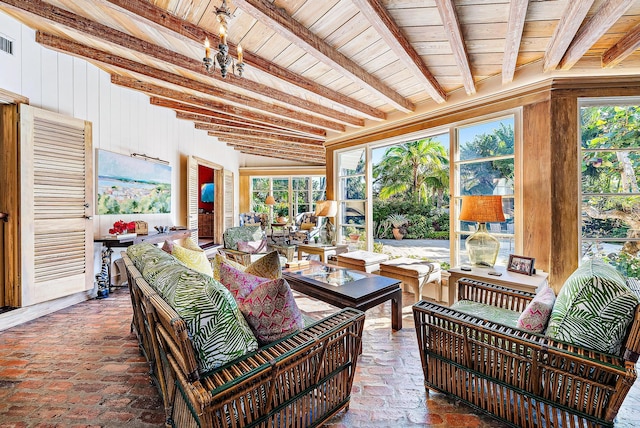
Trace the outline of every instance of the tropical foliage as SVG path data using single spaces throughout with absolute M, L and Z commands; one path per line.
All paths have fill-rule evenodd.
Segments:
M 640 261 L 637 257 L 640 249 L 640 206 L 640 191 L 637 178 L 640 171 L 640 145 L 637 141 L 640 137 L 640 106 L 593 106 L 581 108 L 582 156 L 581 162 L 583 200 L 582 209 L 583 218 L 582 229 L 585 253 L 597 255 L 597 238 L 621 238 L 622 246 L 619 253 L 610 253 L 598 254 L 625 274 L 636 276 L 640 270 Z
M 374 238 L 381 239 L 392 239 L 393 235 L 392 231 L 393 225 L 388 219 L 399 213 L 406 219 L 405 234 L 405 239 L 449 239 L 449 215 L 446 210 L 438 208 L 421 203 L 416 203 L 412 201 L 406 201 L 390 199 L 386 201 L 374 200 L 373 204 Z
M 470 142 L 460 146 L 460 160 L 469 160 L 487 158 L 493 158 L 493 160 L 463 164 L 460 169 L 461 195 L 492 195 L 497 184 L 501 179 L 513 184 L 514 174 L 514 163 L 513 159 L 514 149 L 514 131 L 512 126 L 502 123 L 491 133 L 479 134 Z
M 449 187 L 449 166 L 447 151 L 439 142 L 431 138 L 427 138 L 408 142 L 387 148 L 381 162 L 373 166 L 374 192 L 379 199 L 384 200 L 394 197 L 401 199 L 408 199 L 418 202 L 427 203 L 430 197 L 435 197 L 436 205 L 440 208 L 444 203 L 444 196 Z

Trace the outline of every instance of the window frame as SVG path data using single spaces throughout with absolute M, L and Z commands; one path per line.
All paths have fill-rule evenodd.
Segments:
M 254 200 L 254 196 L 257 191 L 254 190 L 254 179 L 263 179 L 268 180 L 268 194 L 274 195 L 274 191 L 273 184 L 274 180 L 288 180 L 287 189 L 276 189 L 276 192 L 282 192 L 286 191 L 288 195 L 287 203 L 289 211 L 289 221 L 292 222 L 295 220 L 294 212 L 296 216 L 302 212 L 298 211 L 298 206 L 294 207 L 294 192 L 299 192 L 301 191 L 293 188 L 293 181 L 296 179 L 305 179 L 308 184 L 307 192 L 309 199 L 310 211 L 315 213 L 316 203 L 317 201 L 313 199 L 314 192 L 323 192 L 326 199 L 326 187 L 327 183 L 325 175 L 251 175 L 249 178 L 249 196 L 250 194 L 249 205 L 251 211 L 255 208 Z M 314 179 L 319 179 L 321 186 L 324 179 L 324 189 L 316 190 L 313 189 L 313 183 Z M 266 206 L 263 199 L 258 205 L 267 207 L 267 212 L 271 212 L 271 207 Z M 306 203 L 301 205 L 307 205 Z
M 450 196 L 450 266 L 457 266 L 459 244 L 455 233 L 458 215 L 457 202 L 460 198 L 454 199 L 454 190 L 458 183 L 458 175 L 454 166 L 454 151 L 457 144 L 457 128 L 493 121 L 504 117 L 513 116 L 514 120 L 514 212 L 513 253 L 522 253 L 523 220 L 522 215 L 522 151 L 523 129 L 522 106 L 498 112 L 401 135 L 360 145 L 337 149 L 333 153 L 333 163 L 334 167 L 332 173 L 334 179 L 333 188 L 335 197 L 338 202 L 338 211 L 337 218 L 342 218 L 340 201 L 341 197 L 339 156 L 343 153 L 364 148 L 365 152 L 365 178 L 366 192 L 365 217 L 366 249 L 371 251 L 373 247 L 373 241 L 372 237 L 373 223 L 372 215 L 373 203 L 371 198 L 372 190 L 372 150 L 386 146 L 396 145 L 417 139 L 433 137 L 449 132 Z M 338 234 L 337 238 L 342 240 L 340 223 L 336 222 Z
M 452 124 L 449 130 L 450 134 L 450 163 L 451 167 L 450 210 L 450 249 L 451 253 L 450 262 L 452 266 L 460 266 L 462 247 L 461 242 L 464 236 L 470 236 L 469 231 L 460 230 L 460 221 L 458 220 L 461 202 L 460 188 L 461 184 L 460 173 L 460 166 L 469 164 L 513 158 L 514 164 L 514 179 L 513 190 L 514 211 L 513 215 L 514 227 L 513 233 L 504 233 L 499 236 L 514 240 L 512 254 L 522 254 L 522 248 L 522 201 L 522 107 L 518 108 L 503 111 L 493 114 L 483 116 Z M 499 121 L 513 116 L 514 134 L 514 154 L 464 160 L 460 160 L 459 129 Z
M 577 99 L 577 124 L 578 128 L 577 133 L 577 163 L 578 169 L 577 173 L 578 177 L 578 219 L 577 223 L 578 231 L 578 262 L 580 265 L 585 258 L 583 250 L 585 242 L 592 242 L 596 244 L 599 242 L 610 242 L 615 243 L 631 241 L 634 242 L 640 242 L 640 238 L 624 237 L 625 238 L 605 237 L 589 238 L 584 236 L 583 232 L 582 215 L 582 202 L 585 197 L 595 197 L 610 198 L 621 197 L 640 196 L 640 192 L 616 193 L 596 193 L 584 192 L 582 182 L 583 178 L 582 169 L 582 160 L 585 153 L 610 152 L 616 152 L 631 151 L 628 149 L 617 149 L 613 148 L 597 149 L 583 149 L 582 142 L 581 108 L 586 107 L 609 106 L 640 106 L 640 96 L 624 96 L 622 97 L 586 97 Z M 636 152 L 640 153 L 640 142 L 636 147 Z

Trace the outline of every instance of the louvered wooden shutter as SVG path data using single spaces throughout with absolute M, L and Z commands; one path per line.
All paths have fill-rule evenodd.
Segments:
M 23 307 L 93 288 L 93 245 L 91 216 L 93 212 L 93 159 L 91 139 L 91 123 L 35 108 L 21 104 L 20 115 L 21 131 L 20 160 L 21 212 L 21 240 Z
M 226 229 L 234 226 L 234 183 L 233 172 L 228 170 L 224 170 L 224 229 Z
M 199 182 L 198 165 L 197 159 L 192 156 L 189 156 L 188 161 L 188 168 L 187 175 L 188 173 L 187 188 L 187 225 L 188 229 L 197 230 L 190 235 L 196 244 L 198 241 L 198 212 L 199 190 L 198 186 Z

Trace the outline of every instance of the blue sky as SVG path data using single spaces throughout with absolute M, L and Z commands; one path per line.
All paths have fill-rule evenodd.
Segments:
M 507 117 L 499 120 L 463 127 L 458 127 L 459 138 L 462 145 L 473 140 L 476 135 L 485 134 L 491 134 L 495 130 L 499 128 L 501 123 L 513 126 L 513 117 Z M 372 150 L 372 161 L 374 165 L 380 162 L 386 149 L 391 146 L 384 146 Z M 433 139 L 440 142 L 449 153 L 449 132 L 430 137 Z

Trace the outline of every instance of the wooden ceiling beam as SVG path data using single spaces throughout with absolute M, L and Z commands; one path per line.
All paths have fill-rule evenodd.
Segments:
M 240 138 L 224 137 L 218 137 L 215 135 L 210 135 L 218 138 L 220 142 L 223 142 L 230 146 L 237 147 L 258 152 L 274 152 L 289 156 L 292 160 L 298 160 L 301 158 L 312 158 L 322 162 L 326 161 L 324 152 L 312 152 L 298 149 L 297 147 L 286 146 L 281 144 L 265 142 L 260 143 L 252 142 Z
M 291 158 L 296 159 L 303 157 L 316 159 L 324 162 L 325 158 L 324 154 L 297 150 L 296 148 L 288 147 L 284 147 L 277 144 L 264 144 L 258 145 L 241 140 L 222 138 L 220 141 L 230 146 L 237 147 L 259 151 L 274 152 L 280 153 L 291 156 Z
M 305 139 L 314 139 L 318 136 L 312 136 L 294 131 L 271 125 L 266 125 L 259 123 L 220 113 L 212 112 L 207 111 L 208 115 L 203 115 L 192 113 L 188 113 L 180 111 L 176 111 L 176 117 L 179 119 L 192 121 L 195 123 L 207 124 L 217 126 L 226 126 L 224 127 L 247 129 L 262 132 L 266 132 L 277 133 L 283 135 L 293 136 Z
M 418 81 L 425 85 L 425 89 L 434 100 L 439 103 L 443 103 L 447 97 L 446 93 L 437 80 L 429 70 L 420 56 L 402 32 L 385 7 L 377 0 L 352 0 L 352 2 L 367 18 L 376 31 L 391 49 L 412 73 Z
M 525 20 L 529 2 L 528 0 L 511 0 L 510 6 L 509 17 L 506 36 L 502 70 L 502 85 L 507 84 L 512 82 L 514 77 L 522 35 L 524 28 Z
M 234 108 L 234 106 L 220 103 L 216 101 L 200 97 L 179 91 L 174 90 L 161 86 L 145 82 L 132 78 L 116 75 L 112 75 L 111 80 L 114 84 L 165 98 L 166 98 L 223 113 L 232 114 L 238 116 L 245 114 L 248 110 L 241 108 Z M 296 122 L 286 121 L 291 125 L 298 123 Z M 296 127 L 300 130 L 305 128 Z M 304 126 L 301 122 L 300 125 Z
M 310 93 L 335 103 L 372 120 L 381 121 L 386 119 L 386 113 L 324 86 L 318 84 L 310 79 L 294 73 L 245 49 L 243 53 L 245 64 L 294 85 Z M 114 8 L 128 13 L 137 19 L 143 19 L 163 29 L 168 30 L 184 39 L 196 42 L 199 46 L 203 46 L 204 40 L 208 37 L 212 46 L 217 46 L 219 42 L 219 35 L 206 30 L 185 20 L 179 18 L 169 13 L 165 10 L 146 1 L 116 0 L 104 0 Z M 228 42 L 230 55 L 237 56 L 237 45 Z
M 0 3 L 5 3 L 16 9 L 25 11 L 34 15 L 65 26 L 91 36 L 149 56 L 153 58 L 223 82 L 227 84 L 241 88 L 251 92 L 283 103 L 288 104 L 346 125 L 357 127 L 364 127 L 364 120 L 321 105 L 317 104 L 245 78 L 240 78 L 230 73 L 225 80 L 217 73 L 207 73 L 202 62 L 162 47 L 119 31 L 107 26 L 72 13 L 40 0 L 0 0 Z
M 213 132 L 224 133 L 225 135 L 243 137 L 255 137 L 265 141 L 289 142 L 311 147 L 322 147 L 325 141 L 321 140 L 307 140 L 296 137 L 273 133 L 256 131 L 236 127 L 232 127 L 209 124 L 196 123 L 195 125 L 196 129 L 209 131 Z
M 635 0 L 608 0 L 600 6 L 587 23 L 581 27 L 557 67 L 562 70 L 570 70 L 584 55 L 609 29 L 621 16 L 634 4 Z
M 213 113 L 222 113 L 226 115 L 237 117 L 241 119 L 250 120 L 264 124 L 268 124 L 295 130 L 313 135 L 322 136 L 323 130 L 284 120 L 277 118 L 264 115 L 247 110 L 236 108 L 232 106 L 220 104 L 216 106 L 211 105 L 211 108 L 204 108 L 168 99 L 151 96 L 150 103 L 158 106 L 170 108 L 179 111 L 204 115 L 213 115 Z M 214 108 L 217 110 L 212 110 Z
M 323 160 L 325 159 L 325 152 L 324 151 L 313 150 L 301 148 L 292 144 L 271 142 L 272 141 L 252 141 L 237 137 L 233 137 L 214 135 L 217 133 L 213 132 L 209 136 L 218 138 L 219 141 L 232 145 L 240 147 L 245 147 L 249 149 L 262 150 L 267 149 L 272 150 L 293 156 L 300 156 L 311 157 Z
M 234 140 L 256 147 L 274 146 L 279 148 L 297 151 L 318 156 L 325 156 L 325 148 L 322 146 L 312 146 L 304 145 L 293 142 L 286 142 L 270 140 L 257 137 L 253 137 L 237 135 L 231 135 L 225 132 L 208 131 L 208 135 L 221 139 L 230 140 Z
M 294 161 L 307 163 L 315 165 L 325 165 L 326 161 L 322 160 L 310 159 L 300 159 L 293 156 L 292 155 L 278 154 L 271 152 L 267 153 L 238 147 L 234 147 L 234 150 L 240 151 L 240 152 L 245 154 L 265 157 L 270 158 Z
M 559 22 L 544 54 L 543 67 L 544 72 L 555 70 L 560 62 L 579 29 L 583 21 L 595 0 L 573 0 L 568 2 Z
M 622 38 L 602 55 L 602 68 L 610 68 L 616 66 L 640 47 L 640 22 Z
M 66 39 L 50 34 L 37 31 L 36 36 L 36 41 L 44 46 L 73 55 L 111 65 L 156 79 L 160 80 L 242 106 L 247 107 L 302 123 L 310 123 L 323 128 L 335 131 L 344 132 L 346 127 L 340 124 L 273 104 L 223 90 L 219 88 L 209 85 L 130 60 Z
M 277 33 L 281 35 L 323 63 L 337 70 L 354 81 L 360 86 L 376 94 L 401 111 L 408 112 L 415 110 L 415 105 L 341 53 L 329 45 L 323 40 L 275 5 L 265 0 L 234 0 L 234 4 Z
M 471 71 L 469 58 L 465 43 L 462 34 L 460 25 L 453 0 L 435 0 L 435 2 L 443 23 L 447 37 L 449 41 L 455 61 L 460 71 L 466 93 L 470 96 L 476 92 L 475 85 Z
M 299 153 L 296 153 L 289 150 L 281 150 L 270 148 L 262 149 L 238 144 L 228 141 L 220 141 L 237 150 L 249 154 L 268 157 L 276 157 L 293 161 L 314 163 L 321 164 L 326 164 L 326 159 L 321 157 L 311 156 Z

